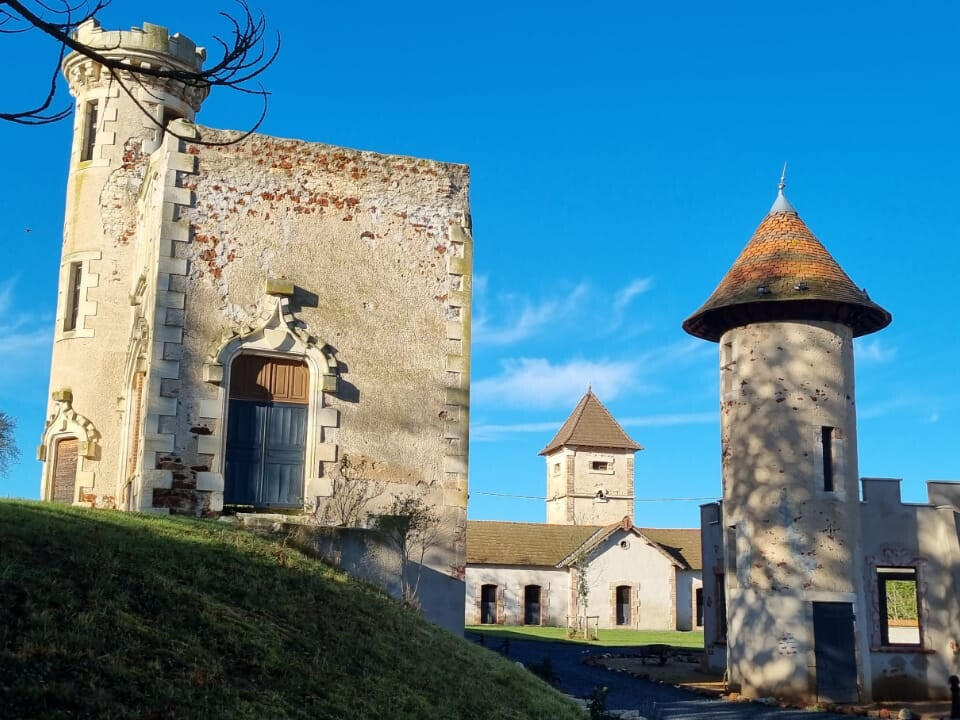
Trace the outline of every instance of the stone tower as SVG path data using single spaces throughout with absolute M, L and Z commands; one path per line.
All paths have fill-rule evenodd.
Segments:
M 784 195 L 782 180 L 778 197 L 754 235 L 707 302 L 682 325 L 688 333 L 719 344 L 723 484 L 722 523 L 724 574 L 717 576 L 719 599 L 725 592 L 727 659 L 730 681 L 746 695 L 811 698 L 831 679 L 817 677 L 817 647 L 828 644 L 822 633 L 849 640 L 849 661 L 868 657 L 869 647 L 861 561 L 853 338 L 880 330 L 891 322 L 891 316 L 857 287 L 809 230 Z M 843 686 L 831 691 L 836 701 L 856 701 L 858 695 L 869 697 L 869 675 L 860 663 Z
M 562 524 L 604 525 L 619 522 L 626 516 L 634 517 L 634 453 L 643 448 L 630 438 L 594 394 L 588 390 L 551 442 L 539 454 L 546 459 L 547 483 L 547 524 Z
M 131 276 L 137 244 L 137 213 L 151 153 L 160 146 L 165 124 L 176 119 L 192 120 L 207 92 L 207 88 L 188 86 L 177 80 L 114 73 L 75 51 L 66 57 L 62 68 L 76 102 L 73 140 L 69 168 L 47 422 L 38 455 L 43 462 L 42 499 L 76 502 L 97 498 L 99 505 L 116 504 L 116 489 L 127 473 L 119 464 L 137 433 L 123 427 L 122 416 L 136 400 L 138 384 L 142 386 L 144 368 L 129 366 L 130 345 L 164 339 L 143 337 L 131 301 L 144 278 Z M 206 52 L 185 37 L 149 23 L 129 31 L 103 31 L 94 19 L 77 27 L 76 38 L 109 58 L 118 58 L 133 66 L 192 71 L 201 68 Z

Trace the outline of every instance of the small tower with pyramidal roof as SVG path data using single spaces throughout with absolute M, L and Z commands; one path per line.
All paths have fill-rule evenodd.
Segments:
M 605 525 L 621 521 L 625 516 L 634 517 L 634 454 L 643 448 L 630 438 L 589 388 L 551 442 L 538 454 L 546 458 L 547 482 L 547 524 Z
M 868 621 L 871 613 L 865 597 L 859 497 L 853 338 L 880 330 L 891 322 L 891 315 L 857 287 L 801 219 L 785 195 L 783 177 L 775 203 L 707 302 L 682 324 L 687 333 L 719 343 L 723 501 L 710 523 L 721 527 L 723 561 L 716 583 L 705 583 L 705 601 L 725 611 L 727 666 L 730 684 L 746 696 L 853 702 L 870 695 L 870 675 L 858 661 L 870 656 Z M 850 666 L 834 667 L 820 651 L 832 647 Z

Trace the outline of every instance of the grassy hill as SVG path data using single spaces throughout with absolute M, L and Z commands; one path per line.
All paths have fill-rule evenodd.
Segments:
M 522 668 L 431 625 L 377 591 L 277 542 L 218 522 L 144 516 L 17 501 L 0 501 L 0 715 L 4 718 L 178 718 L 346 718 L 484 718 L 580 718 L 572 704 Z

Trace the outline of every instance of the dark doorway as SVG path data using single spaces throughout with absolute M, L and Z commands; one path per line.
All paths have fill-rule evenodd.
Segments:
M 541 587 L 537 585 L 527 585 L 524 591 L 524 624 L 529 625 L 541 625 Z
M 481 624 L 497 624 L 497 585 L 483 585 L 481 589 Z
M 53 484 L 51 499 L 55 502 L 73 504 L 75 497 L 75 487 L 78 464 L 78 440 L 74 437 L 60 439 L 56 441 L 53 472 Z
M 631 625 L 631 586 L 618 586 L 616 589 L 616 625 Z
M 813 617 L 818 700 L 826 702 L 847 703 L 859 701 L 854 628 L 854 615 L 851 603 L 821 602 L 813 602 Z
M 270 508 L 296 508 L 302 506 L 307 423 L 309 372 L 303 361 L 242 354 L 233 364 L 231 371 L 229 408 L 228 412 L 224 502 L 228 505 Z
M 704 607 L 703 600 L 703 590 L 702 587 L 695 590 L 695 627 L 703 627 L 703 611 Z

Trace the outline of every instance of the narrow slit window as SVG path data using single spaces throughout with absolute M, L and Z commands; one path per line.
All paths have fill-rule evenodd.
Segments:
M 83 142 L 80 161 L 88 161 L 92 159 L 96 143 L 96 139 L 98 119 L 98 101 L 94 100 L 86 103 L 84 111 L 83 130 L 82 138 Z
M 833 427 L 823 426 L 821 430 L 822 456 L 823 466 L 823 487 L 824 491 L 831 492 L 835 491 L 833 453 Z
M 560 471 L 561 467 L 560 463 L 555 463 L 553 466 L 553 475 L 560 475 Z
M 64 331 L 71 331 L 75 330 L 77 326 L 80 300 L 80 295 L 82 276 L 82 263 L 71 263 L 69 271 L 67 301 L 66 310 L 64 318 Z
M 919 611 L 917 573 L 915 568 L 905 567 L 882 567 L 877 569 L 881 639 L 882 646 L 921 646 L 920 618 Z
M 727 637 L 727 627 L 725 589 L 725 574 L 716 574 L 716 610 L 717 630 L 716 641 L 719 643 L 726 643 Z

